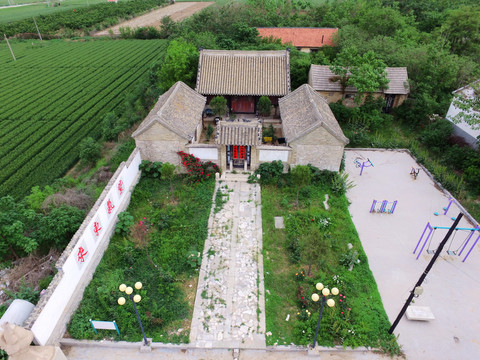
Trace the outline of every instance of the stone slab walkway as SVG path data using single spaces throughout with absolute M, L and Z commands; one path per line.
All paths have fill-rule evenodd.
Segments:
M 261 204 L 259 184 L 250 184 L 246 182 L 247 176 L 230 174 L 216 182 L 216 193 L 221 192 L 225 202 L 220 210 L 215 210 L 214 203 L 209 221 L 209 235 L 205 244 L 190 334 L 191 346 L 208 348 L 265 348 L 265 316 L 262 250 Z

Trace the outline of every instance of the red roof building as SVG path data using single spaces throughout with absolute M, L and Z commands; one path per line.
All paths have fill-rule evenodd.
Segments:
M 259 36 L 266 38 L 271 37 L 275 39 L 280 39 L 284 43 L 290 43 L 301 50 L 313 49 L 317 49 L 323 46 L 334 46 L 333 38 L 337 34 L 338 30 L 337 28 L 276 28 L 270 27 L 272 28 L 256 28 L 259 32 Z

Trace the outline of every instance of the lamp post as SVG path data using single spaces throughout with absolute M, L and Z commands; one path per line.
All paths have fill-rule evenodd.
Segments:
M 141 297 L 139 294 L 133 295 L 133 288 L 124 284 L 119 285 L 119 290 L 126 293 L 132 301 L 133 306 L 142 332 L 145 346 L 149 346 L 146 338 L 141 320 L 137 309 L 136 304 L 137 303 L 141 301 Z M 124 297 L 120 297 L 117 301 L 119 305 L 123 306 L 126 302 L 126 300 Z M 136 282 L 134 286 L 136 290 L 140 290 L 142 287 L 142 283 L 140 282 Z
M 312 293 L 312 300 L 315 302 L 319 301 L 321 297 L 321 304 L 320 313 L 315 334 L 314 340 L 312 348 L 313 349 L 315 348 L 318 334 L 321 320 L 322 318 L 323 310 L 325 303 L 330 307 L 332 307 L 335 305 L 335 301 L 331 298 L 327 299 L 330 294 L 335 295 L 339 295 L 339 290 L 334 287 L 331 292 L 327 287 L 326 289 L 322 283 L 316 283 L 316 289 L 321 292 L 322 296 L 318 295 L 317 293 Z

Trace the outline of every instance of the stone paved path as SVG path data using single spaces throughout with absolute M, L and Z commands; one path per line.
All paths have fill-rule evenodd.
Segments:
M 247 175 L 236 175 L 228 174 L 226 178 L 217 181 L 217 192 L 221 191 L 226 202 L 219 212 L 212 211 L 209 221 L 209 235 L 205 244 L 190 334 L 190 341 L 193 346 L 209 348 L 221 347 L 240 348 L 265 348 L 265 314 L 263 277 L 261 211 L 260 188 L 259 184 L 247 184 Z

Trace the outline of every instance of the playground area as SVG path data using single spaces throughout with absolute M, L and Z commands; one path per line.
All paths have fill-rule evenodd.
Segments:
M 393 323 L 418 280 L 424 271 L 438 246 L 461 210 L 454 200 L 450 202 L 449 196 L 434 182 L 420 165 L 405 151 L 347 149 L 345 158 L 346 170 L 355 185 L 347 194 L 351 203 L 350 212 L 366 253 L 389 319 Z M 475 221 L 471 222 L 465 214 L 450 238 L 422 285 L 423 293 L 414 299 L 413 306 L 424 307 L 417 317 L 425 320 L 410 320 L 404 314 L 394 332 L 408 359 L 478 359 L 480 355 L 480 276 L 480 232 Z M 426 320 L 433 315 L 434 319 Z

